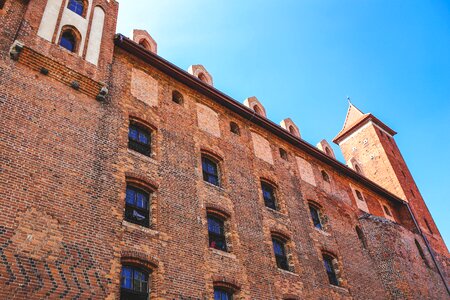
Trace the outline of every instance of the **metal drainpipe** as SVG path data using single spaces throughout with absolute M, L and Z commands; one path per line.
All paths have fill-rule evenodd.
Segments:
M 420 234 L 424 240 L 428 250 L 431 255 L 431 256 L 440 276 L 446 288 L 448 294 L 450 295 L 450 290 L 442 271 L 436 259 L 432 249 L 426 237 L 419 226 L 416 218 L 413 212 L 410 207 L 409 203 L 405 203 L 407 207 L 418 230 Z

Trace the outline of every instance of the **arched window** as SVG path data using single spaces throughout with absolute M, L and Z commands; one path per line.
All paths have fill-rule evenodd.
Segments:
M 311 204 L 309 204 L 309 208 L 311 217 L 313 222 L 314 227 L 321 230 L 323 229 L 323 227 L 320 216 L 320 209 L 317 207 Z
M 86 4 L 84 0 L 69 0 L 67 8 L 72 11 L 81 16 L 84 16 L 85 8 Z
M 327 254 L 323 254 L 323 259 L 324 265 L 329 281 L 330 284 L 337 286 L 339 286 L 339 282 L 336 271 L 335 267 L 336 261 L 337 263 L 336 259 L 331 256 Z
M 179 92 L 175 90 L 172 93 L 172 101 L 178 104 L 182 105 L 184 101 L 184 99 L 183 95 Z
M 322 178 L 324 181 L 330 183 L 330 178 L 328 174 L 328 173 L 323 170 L 321 172 Z
M 207 216 L 208 226 L 209 243 L 209 247 L 212 248 L 223 251 L 227 252 L 227 245 L 225 235 L 225 220 L 221 218 L 214 214 L 209 213 Z
M 288 257 L 287 259 L 286 248 L 286 242 L 283 240 L 277 237 L 272 237 L 273 246 L 274 254 L 276 259 L 277 267 L 284 270 L 289 270 Z
M 199 72 L 198 77 L 202 82 L 207 83 L 208 83 L 208 80 L 205 74 L 204 73 L 200 73 Z
M 125 220 L 142 226 L 149 227 L 150 221 L 150 194 L 147 192 L 141 189 L 131 185 L 127 185 L 126 190 Z
M 294 135 L 296 135 L 296 131 L 294 127 L 291 125 L 289 127 L 289 132 Z
M 356 225 L 355 229 L 358 237 L 364 249 L 367 249 L 367 242 L 364 234 L 358 225 L 357 227 Z
M 150 130 L 139 124 L 131 120 L 129 127 L 128 142 L 128 147 L 133 150 L 138 152 L 144 155 L 149 156 L 151 155 L 151 134 Z
M 76 52 L 77 50 L 78 44 L 77 36 L 73 30 L 69 29 L 63 31 L 61 37 L 60 42 L 60 46 L 72 52 Z
M 149 272 L 143 269 L 134 266 L 128 265 L 123 265 L 121 275 L 121 289 L 120 298 L 121 300 L 132 299 L 138 299 L 147 300 L 149 295 Z
M 203 177 L 204 181 L 205 181 L 211 184 L 218 186 L 220 185 L 219 176 L 219 171 L 218 162 L 209 156 L 205 155 L 202 155 L 202 169 Z
M 276 188 L 272 185 L 266 182 L 262 181 L 261 184 L 262 192 L 264 200 L 265 206 L 274 210 L 279 210 L 278 201 L 277 203 L 276 194 Z
M 237 123 L 233 122 L 230 122 L 230 131 L 235 134 L 238 135 L 240 135 L 240 129 Z
M 226 289 L 219 287 L 215 287 L 214 290 L 214 300 L 233 300 L 233 293 L 227 289 Z
M 142 39 L 139 41 L 139 45 L 141 45 L 143 47 L 147 50 L 151 50 L 151 47 L 149 43 L 146 39 Z
M 256 105 L 252 107 L 254 108 L 252 109 L 256 112 L 255 113 L 261 116 L 263 115 L 262 112 L 262 110 Z

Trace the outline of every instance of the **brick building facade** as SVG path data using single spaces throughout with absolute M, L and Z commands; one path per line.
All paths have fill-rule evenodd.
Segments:
M 290 119 L 283 120 L 280 126 L 265 118 L 265 109 L 255 96 L 241 104 L 213 87 L 213 78 L 202 65 L 192 65 L 187 73 L 158 56 L 156 42 L 144 30 L 135 30 L 131 38 L 115 34 L 118 6 L 115 0 L 2 0 L 0 6 L 0 202 L 0 299 L 232 299 L 449 299 L 449 252 L 394 141 L 395 132 L 371 114 L 364 114 L 351 104 L 343 129 L 334 140 L 342 148 L 347 166 L 337 161 L 329 144 L 324 140 L 315 147 L 301 139 L 300 130 Z

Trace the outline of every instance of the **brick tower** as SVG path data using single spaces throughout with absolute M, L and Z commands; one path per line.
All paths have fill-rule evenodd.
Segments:
M 364 113 L 349 102 L 349 106 L 345 122 L 343 128 L 333 141 L 340 146 L 348 166 L 361 174 L 377 183 L 392 193 L 408 202 L 413 212 L 422 231 L 427 237 L 434 250 L 438 253 L 448 257 L 448 251 L 428 209 L 395 141 L 394 136 L 397 133 L 370 113 Z

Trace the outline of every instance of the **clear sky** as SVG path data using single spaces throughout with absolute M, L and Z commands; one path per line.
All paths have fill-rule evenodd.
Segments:
M 158 43 L 158 54 L 185 70 L 192 64 L 203 64 L 212 75 L 217 88 L 239 101 L 256 95 L 266 108 L 269 118 L 277 123 L 290 116 L 299 127 L 304 139 L 314 145 L 323 138 L 330 141 L 342 128 L 347 108 L 347 96 L 351 97 L 353 103 L 365 112 L 371 112 L 399 133 L 396 140 L 409 167 L 448 246 L 450 246 L 450 167 L 450 1 L 443 0 L 240 0 L 121 0 L 117 32 L 130 36 L 133 28 L 146 29 Z M 338 158 L 343 161 L 339 147 L 333 145 Z

